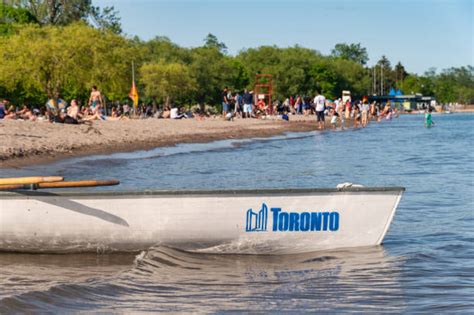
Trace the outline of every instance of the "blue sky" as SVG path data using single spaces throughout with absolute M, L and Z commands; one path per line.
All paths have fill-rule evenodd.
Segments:
M 201 46 L 207 33 L 212 33 L 227 45 L 230 54 L 236 54 L 239 50 L 263 45 L 292 46 L 296 44 L 328 54 L 337 42 L 358 43 L 367 48 L 370 57 L 369 65 L 375 63 L 382 55 L 386 55 L 393 65 L 400 60 L 409 72 L 422 73 L 435 66 L 438 70 L 454 66 L 473 65 L 474 52 L 473 43 L 474 28 L 473 24 L 474 8 L 474 0 L 400 0 L 396 1 L 372 0 L 239 0 L 94 0 L 94 5 L 105 6 L 114 6 L 120 13 L 123 29 L 126 34 L 132 36 L 136 35 L 145 40 L 158 36 L 167 36 L 174 42 L 185 47 Z

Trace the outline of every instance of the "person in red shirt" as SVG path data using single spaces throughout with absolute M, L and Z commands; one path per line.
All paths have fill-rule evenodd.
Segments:
M 346 120 L 350 118 L 351 110 L 351 104 L 350 100 L 347 100 L 345 104 L 345 116 Z

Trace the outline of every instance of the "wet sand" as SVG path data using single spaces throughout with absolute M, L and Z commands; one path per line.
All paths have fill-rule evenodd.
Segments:
M 237 119 L 233 121 L 225 121 L 219 118 L 210 118 L 205 120 L 185 119 L 180 120 L 160 119 L 131 120 L 123 121 L 94 121 L 92 125 L 75 125 L 57 124 L 41 121 L 23 121 L 1 120 L 0 125 L 0 135 L 2 142 L 0 149 L 0 167 L 5 168 L 50 162 L 56 160 L 71 157 L 149 149 L 165 146 L 171 146 L 180 143 L 196 143 L 227 139 L 234 139 L 256 137 L 269 137 L 291 131 L 307 131 L 316 130 L 317 126 L 315 116 L 291 116 L 289 122 L 278 119 Z M 329 128 L 329 118 L 325 122 Z

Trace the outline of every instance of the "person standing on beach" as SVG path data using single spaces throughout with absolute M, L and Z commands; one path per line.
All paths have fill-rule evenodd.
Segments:
M 91 109 L 92 109 L 93 113 L 95 113 L 101 109 L 101 107 L 104 103 L 103 98 L 101 93 L 97 88 L 97 86 L 93 86 L 92 89 L 89 100 L 88 104 Z
M 228 87 L 225 87 L 222 94 L 222 112 L 223 118 L 226 118 L 227 112 L 229 111 L 230 105 L 230 99 L 228 98 L 228 94 L 229 92 Z
M 318 127 L 320 130 L 325 128 L 325 119 L 324 115 L 326 99 L 323 95 L 322 96 L 318 90 L 316 97 L 314 99 L 315 108 L 316 112 Z
M 242 118 L 242 110 L 243 100 L 242 95 L 238 92 L 236 92 L 236 94 L 234 98 L 235 104 L 234 114 L 236 115 L 240 115 Z
M 252 110 L 253 97 L 252 92 L 250 92 L 246 89 L 245 88 L 244 93 L 242 98 L 243 100 L 243 118 L 251 118 Z
M 298 95 L 295 102 L 295 106 L 296 114 L 298 115 L 302 114 L 302 108 L 303 104 L 301 96 Z

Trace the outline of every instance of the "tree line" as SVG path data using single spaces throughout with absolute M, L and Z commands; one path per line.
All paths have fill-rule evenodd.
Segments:
M 368 55 L 367 50 L 359 44 L 338 43 L 329 55 L 323 55 L 316 50 L 297 46 L 285 48 L 274 46 L 263 46 L 242 50 L 234 56 L 227 54 L 227 46 L 210 33 L 203 41 L 202 46 L 191 48 L 180 47 L 168 38 L 159 36 L 147 41 L 122 34 L 119 17 L 113 7 L 100 8 L 92 6 L 91 0 L 5 0 L 0 6 L 0 94 L 16 103 L 43 104 L 49 98 L 59 97 L 69 100 L 73 98 L 85 101 L 92 85 L 97 85 L 109 101 L 125 101 L 132 82 L 131 63 L 136 64 L 136 79 L 141 101 L 159 104 L 170 102 L 181 105 L 201 104 L 220 105 L 222 89 L 226 86 L 233 90 L 253 89 L 256 74 L 266 73 L 273 76 L 273 97 L 283 99 L 291 95 L 313 96 L 318 89 L 329 98 L 338 98 L 344 90 L 350 90 L 355 98 L 373 94 L 388 93 L 390 88 L 400 89 L 407 94 L 418 93 L 435 96 L 439 102 L 474 103 L 474 68 L 470 66 L 446 69 L 438 73 L 432 69 L 422 75 L 410 74 L 399 61 L 394 67 L 384 55 L 373 67 L 367 67 Z

